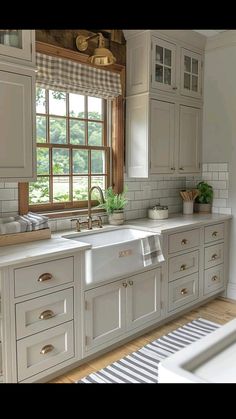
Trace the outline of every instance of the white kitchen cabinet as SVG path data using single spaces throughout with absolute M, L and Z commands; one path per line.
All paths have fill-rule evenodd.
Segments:
M 200 171 L 201 140 L 202 125 L 201 122 L 201 109 L 181 104 L 180 104 L 178 113 L 179 115 L 179 144 L 177 149 L 176 158 L 177 159 L 176 170 L 180 173 L 199 173 Z
M 189 50 L 185 49 L 186 48 L 181 48 L 181 78 L 180 82 L 181 90 L 181 94 L 184 95 L 193 97 L 198 98 L 202 98 L 202 67 L 203 63 L 201 55 Z
M 152 54 L 152 64 L 151 83 L 151 87 L 170 92 L 176 92 L 177 88 L 176 83 L 176 45 L 158 38 L 153 37 L 151 46 Z
M 34 64 L 34 52 L 35 30 L 6 30 L 0 30 L 0 61 L 7 61 L 27 65 Z

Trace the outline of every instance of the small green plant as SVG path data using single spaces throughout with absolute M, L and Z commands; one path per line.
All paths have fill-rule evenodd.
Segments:
M 196 199 L 197 204 L 198 203 L 205 204 L 211 204 L 213 199 L 213 188 L 207 183 L 203 181 L 202 181 L 198 183 L 197 188 L 199 192 L 199 194 Z
M 104 195 L 105 201 L 104 203 L 100 203 L 99 207 L 104 209 L 106 210 L 108 214 L 112 214 L 115 211 L 119 210 L 123 210 L 126 205 L 128 201 L 125 197 L 126 190 L 125 189 L 122 193 L 118 194 L 113 191 L 112 187 L 109 187 L 109 188 L 105 190 L 105 194 Z

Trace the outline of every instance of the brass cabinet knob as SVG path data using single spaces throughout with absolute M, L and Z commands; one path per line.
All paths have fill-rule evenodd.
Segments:
M 123 282 L 125 283 L 122 283 L 123 287 L 127 288 L 125 287 L 127 287 L 127 283 Z
M 187 239 L 183 239 L 181 242 L 182 245 L 184 245 L 188 243 L 188 240 Z
M 213 237 L 217 237 L 218 231 L 214 231 L 212 234 Z
M 171 170 L 174 171 L 175 169 L 175 167 L 171 167 Z
M 47 310 L 43 311 L 39 316 L 39 319 L 44 320 L 50 319 L 51 318 L 55 316 L 55 313 L 51 310 Z
M 188 294 L 188 289 L 187 288 L 183 288 L 184 289 L 181 289 L 180 293 L 182 294 L 180 295 L 184 295 Z
M 179 170 L 183 171 L 185 169 L 182 167 L 180 167 Z
M 217 254 L 213 254 L 211 257 L 211 260 L 213 260 L 217 259 Z
M 214 275 L 211 279 L 212 282 L 214 282 L 218 280 L 218 276 L 216 275 Z
M 180 271 L 183 271 L 187 269 L 187 265 L 186 264 L 183 264 L 182 266 L 181 264 Z
M 178 89 L 177 86 L 172 86 L 172 87 L 173 90 L 177 90 Z
M 50 344 L 46 345 L 41 349 L 40 354 L 43 354 L 44 355 L 53 351 L 54 350 L 54 346 Z
M 53 275 L 49 273 L 45 273 L 41 275 L 40 275 L 38 279 L 38 282 L 44 282 L 52 279 L 53 277 Z
M 133 285 L 133 281 L 128 281 L 129 285 L 132 286 Z

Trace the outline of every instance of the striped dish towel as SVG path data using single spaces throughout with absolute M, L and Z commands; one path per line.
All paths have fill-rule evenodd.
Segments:
M 154 264 L 159 263 L 165 260 L 162 251 L 159 238 L 158 235 L 152 235 L 141 239 L 142 252 L 143 258 L 143 262 L 144 266 L 148 266 Z
M 12 217 L 0 218 L 0 235 L 5 234 L 9 234 L 25 232 L 43 229 L 49 227 L 48 221 L 48 217 L 33 213 L 29 212 L 28 214 L 21 216 Z

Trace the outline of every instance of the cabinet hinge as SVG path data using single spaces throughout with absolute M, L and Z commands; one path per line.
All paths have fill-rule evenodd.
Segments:
M 88 310 L 88 305 L 89 307 L 88 301 L 85 301 L 85 310 Z

